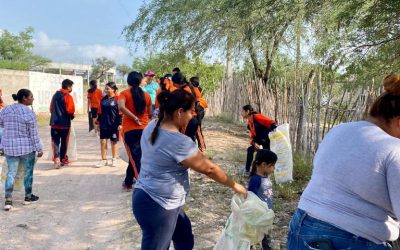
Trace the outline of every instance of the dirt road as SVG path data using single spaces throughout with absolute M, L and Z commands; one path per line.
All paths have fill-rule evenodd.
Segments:
M 37 203 L 27 206 L 22 205 L 24 193 L 20 191 L 14 193 L 14 208 L 8 212 L 0 209 L 0 249 L 140 249 L 141 232 L 131 212 L 131 193 L 121 191 L 121 184 L 125 174 L 126 164 L 122 162 L 121 166 L 114 168 L 109 167 L 99 168 L 93 168 L 99 159 L 99 142 L 97 138 L 87 133 L 87 125 L 85 120 L 74 121 L 77 139 L 78 160 L 68 167 L 59 170 L 53 169 L 51 162 L 44 158 L 39 160 L 34 172 L 33 193 L 41 197 Z M 195 238 L 195 249 L 212 249 L 220 234 L 229 212 L 229 204 L 232 192 L 197 174 L 192 174 L 192 194 L 190 200 L 187 204 L 186 210 L 192 221 Z M 246 144 L 246 138 L 219 131 L 218 127 L 211 126 L 206 129 L 205 133 L 210 157 L 221 164 L 229 171 L 233 171 L 233 164 L 229 163 L 229 158 L 239 150 L 243 150 Z M 45 146 L 45 157 L 49 151 L 49 127 L 40 127 L 40 134 Z M 0 202 L 3 207 L 4 200 L 2 191 Z

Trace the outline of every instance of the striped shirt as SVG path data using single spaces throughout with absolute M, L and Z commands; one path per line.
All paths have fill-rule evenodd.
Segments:
M 17 103 L 5 107 L 0 113 L 0 127 L 4 127 L 3 136 L 1 140 L 0 148 L 4 150 L 4 154 L 10 156 L 20 156 L 28 154 L 34 152 L 43 152 L 43 147 L 39 137 L 37 128 L 36 117 L 33 111 L 28 107 L 28 106 Z

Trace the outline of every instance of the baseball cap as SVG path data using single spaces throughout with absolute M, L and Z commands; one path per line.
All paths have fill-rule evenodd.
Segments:
M 155 75 L 153 71 L 149 70 L 147 70 L 145 74 L 145 76 L 154 76 Z

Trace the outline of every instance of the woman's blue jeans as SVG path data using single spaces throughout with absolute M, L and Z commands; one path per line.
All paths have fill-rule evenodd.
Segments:
M 25 174 L 24 178 L 25 196 L 26 197 L 30 198 L 32 193 L 33 171 L 36 159 L 36 154 L 37 153 L 33 152 L 26 155 L 18 156 L 10 156 L 6 155 L 6 161 L 8 169 L 7 176 L 5 184 L 5 198 L 11 198 L 14 187 L 14 184 L 20 161 L 24 168 Z
M 359 250 L 383 250 L 392 249 L 389 243 L 376 244 L 366 239 L 357 236 L 336 227 L 330 224 L 314 218 L 308 215 L 302 209 L 297 209 L 294 214 L 290 222 L 287 243 L 287 249 L 290 250 L 317 249 L 336 249 L 340 250 L 344 249 Z

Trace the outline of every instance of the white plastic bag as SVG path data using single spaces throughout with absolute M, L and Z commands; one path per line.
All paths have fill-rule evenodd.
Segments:
M 278 126 L 275 131 L 269 134 L 270 142 L 270 149 L 277 154 L 278 160 L 275 166 L 274 176 L 277 184 L 293 181 L 293 164 L 292 149 L 290 139 L 289 128 L 289 124 L 283 124 Z
M 231 206 L 232 212 L 226 224 L 225 228 L 221 237 L 215 246 L 213 250 L 249 250 L 251 245 L 261 242 L 265 234 L 267 234 L 272 227 L 274 216 L 273 210 L 269 209 L 267 204 L 260 199 L 253 192 L 248 192 L 248 196 L 245 200 L 240 195 L 235 194 L 232 199 Z
M 77 159 L 77 154 L 76 139 L 76 135 L 75 131 L 74 126 L 71 126 L 70 130 L 68 147 L 67 148 L 67 152 L 68 160 L 76 161 Z M 50 149 L 47 158 L 47 160 L 53 160 L 53 154 L 52 149 Z M 51 146 L 52 144 L 51 137 L 49 143 Z

